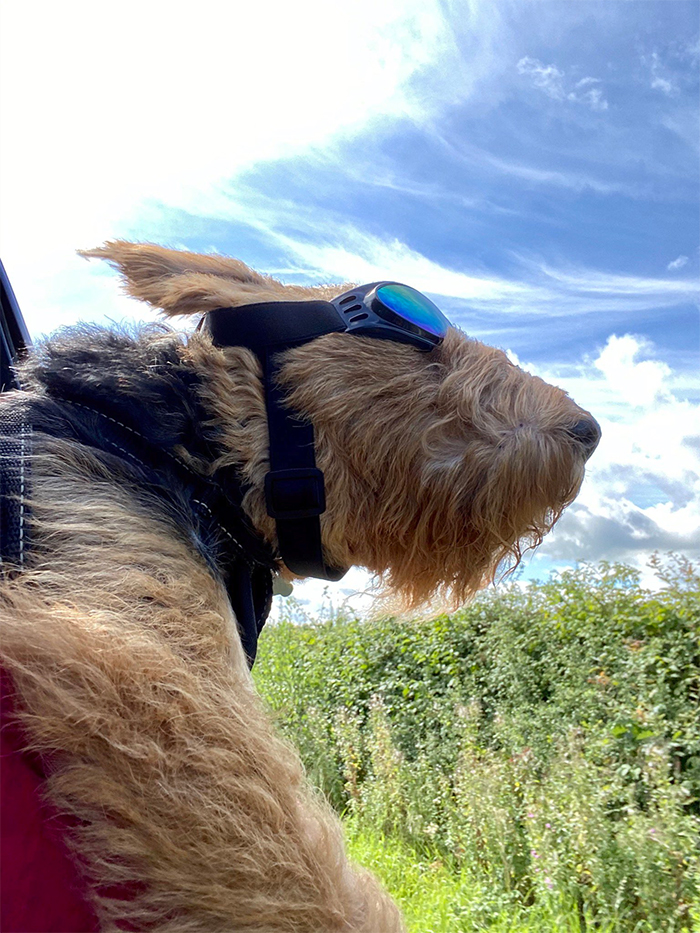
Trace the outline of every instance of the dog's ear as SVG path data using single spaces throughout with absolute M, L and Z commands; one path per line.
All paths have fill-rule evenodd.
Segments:
M 118 240 L 105 243 L 102 247 L 78 252 L 84 258 L 101 258 L 111 263 L 123 276 L 127 293 L 160 309 L 170 316 L 203 313 L 216 308 L 272 301 L 308 300 L 333 298 L 350 286 L 336 285 L 310 287 L 293 285 L 285 285 L 271 277 L 260 274 L 236 259 L 210 254 L 205 255 L 169 249 L 152 244 L 141 244 Z

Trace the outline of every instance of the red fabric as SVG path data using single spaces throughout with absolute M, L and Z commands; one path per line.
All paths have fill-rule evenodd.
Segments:
M 96 916 L 86 900 L 84 885 L 62 839 L 69 822 L 42 801 L 42 787 L 45 777 L 40 763 L 35 756 L 22 752 L 22 735 L 11 719 L 12 691 L 10 678 L 0 670 L 0 930 L 4 933 L 96 933 L 99 929 Z

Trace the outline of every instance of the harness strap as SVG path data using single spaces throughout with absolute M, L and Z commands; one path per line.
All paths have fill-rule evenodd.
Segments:
M 295 574 L 333 581 L 341 580 L 348 568 L 335 568 L 326 562 L 322 547 L 320 517 L 326 508 L 323 472 L 316 468 L 313 425 L 289 410 L 285 402 L 285 394 L 277 380 L 279 369 L 276 358 L 282 352 L 315 337 L 347 329 L 342 316 L 331 303 L 323 301 L 303 302 L 268 302 L 233 308 L 219 308 L 207 313 L 205 320 L 214 345 L 220 347 L 245 346 L 257 355 L 263 370 L 268 425 L 270 469 L 265 479 L 267 513 L 275 519 L 279 549 L 285 564 Z
M 28 512 L 26 501 L 28 489 L 32 431 L 20 409 L 12 407 L 2 419 L 0 426 L 0 567 L 3 573 L 22 569 L 25 561 L 25 553 L 28 547 Z
M 320 516 L 326 509 L 324 475 L 316 466 L 313 425 L 299 418 L 285 406 L 285 395 L 276 379 L 278 371 L 273 359 L 274 355 L 269 349 L 262 357 L 268 422 L 270 471 L 265 478 L 266 499 L 268 513 L 275 518 L 279 549 L 286 564 L 292 572 L 300 576 L 312 576 L 337 582 L 347 570 L 330 566 L 325 560 L 321 539 Z

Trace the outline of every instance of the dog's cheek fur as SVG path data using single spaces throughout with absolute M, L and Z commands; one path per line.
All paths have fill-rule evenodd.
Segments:
M 2 665 L 10 672 L 17 691 L 19 714 L 30 744 L 49 764 L 48 799 L 77 820 L 70 841 L 91 887 L 102 930 L 151 929 L 171 933 L 227 931 L 378 931 L 403 929 L 397 911 L 369 874 L 352 870 L 345 859 L 339 823 L 306 787 L 297 754 L 276 734 L 252 685 L 224 591 L 171 526 L 91 467 L 69 442 L 49 441 L 33 461 L 33 543 L 31 568 L 3 587 L 0 605 Z
M 504 354 L 452 330 L 440 348 L 428 354 L 391 342 L 333 334 L 288 352 L 282 371 L 283 383 L 290 389 L 290 405 L 310 418 L 315 428 L 317 459 L 326 479 L 328 509 L 322 518 L 323 540 L 331 560 L 340 565 L 361 564 L 377 574 L 384 585 L 382 607 L 406 611 L 432 604 L 433 612 L 459 605 L 494 578 L 499 569 L 516 566 L 524 549 L 538 544 L 576 494 L 583 476 L 583 460 L 565 430 L 586 414 L 561 391 L 511 365 Z

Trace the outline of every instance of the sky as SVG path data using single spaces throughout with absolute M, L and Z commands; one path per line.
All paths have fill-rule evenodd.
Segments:
M 506 350 L 522 367 L 565 389 L 600 421 L 604 434 L 578 498 L 543 545 L 520 567 L 521 580 L 538 579 L 580 561 L 621 560 L 645 569 L 654 550 L 700 558 L 700 129 L 699 125 L 700 5 L 691 0 L 355 0 L 352 4 L 257 2 L 253 9 L 207 0 L 188 6 L 168 3 L 0 0 L 0 252 L 34 338 L 77 320 L 152 320 L 151 310 L 121 295 L 115 273 L 74 253 L 115 237 L 230 255 L 290 283 L 399 280 L 425 291 L 469 335 Z M 354 569 L 339 584 L 305 583 L 295 589 L 302 605 L 314 612 L 322 599 L 363 609 L 368 577 Z

